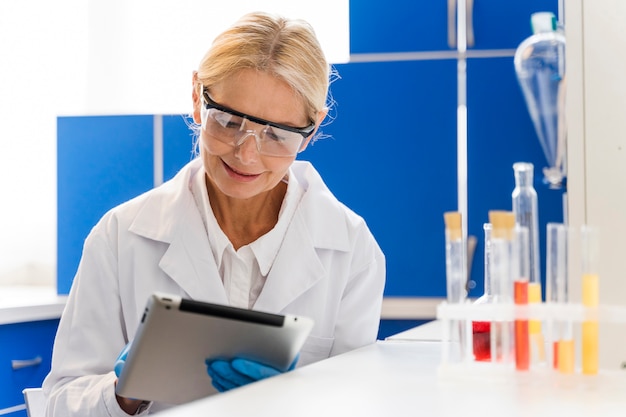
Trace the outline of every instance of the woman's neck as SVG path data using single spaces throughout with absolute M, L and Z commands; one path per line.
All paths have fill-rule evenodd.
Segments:
M 270 190 L 248 199 L 239 199 L 230 197 L 222 193 L 207 177 L 205 181 L 207 188 L 210 204 L 215 217 L 220 227 L 233 245 L 235 250 L 256 240 L 271 230 L 276 225 L 287 187 L 286 182 L 280 182 L 277 186 Z

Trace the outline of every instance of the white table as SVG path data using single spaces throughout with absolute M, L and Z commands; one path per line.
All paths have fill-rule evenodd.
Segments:
M 442 342 L 387 340 L 260 382 L 159 413 L 161 417 L 204 416 L 311 417 L 334 416 L 515 416 L 566 416 L 626 415 L 626 372 L 601 374 L 594 376 L 524 373 L 511 372 L 506 378 L 470 373 L 443 376 L 439 374 Z

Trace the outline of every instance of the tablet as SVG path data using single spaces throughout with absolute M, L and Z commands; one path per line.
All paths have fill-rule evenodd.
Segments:
M 216 393 L 206 369 L 205 359 L 210 358 L 230 359 L 236 357 L 251 359 L 285 371 L 291 365 L 304 343 L 314 324 L 312 319 L 293 315 L 279 315 L 186 299 L 174 295 L 155 293 L 149 299 L 135 338 L 132 342 L 125 364 L 116 386 L 116 393 L 120 396 L 170 404 L 181 404 Z

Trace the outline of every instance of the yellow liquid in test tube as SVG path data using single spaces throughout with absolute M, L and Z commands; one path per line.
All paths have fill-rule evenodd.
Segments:
M 582 370 L 583 374 L 596 374 L 598 371 L 598 342 L 599 334 L 597 321 L 586 321 L 582 323 Z M 599 302 L 599 286 L 598 284 L 599 278 L 597 274 L 584 274 L 582 280 L 582 299 L 584 307 L 597 307 Z
M 545 360 L 545 354 L 544 341 L 541 327 L 542 325 L 540 320 L 529 320 L 529 332 L 531 352 L 531 362 L 540 362 Z M 528 283 L 528 304 L 541 303 L 542 299 L 541 292 L 541 283 Z

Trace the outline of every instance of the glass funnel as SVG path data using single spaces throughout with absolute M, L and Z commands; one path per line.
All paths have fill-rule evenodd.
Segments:
M 554 188 L 560 188 L 563 184 L 565 173 L 566 132 L 564 119 L 565 87 L 565 36 L 556 29 L 556 20 L 554 14 L 549 12 L 542 12 L 531 15 L 533 34 L 519 45 L 514 56 L 514 66 L 518 80 L 543 151 L 549 165 L 544 170 L 545 180 Z

